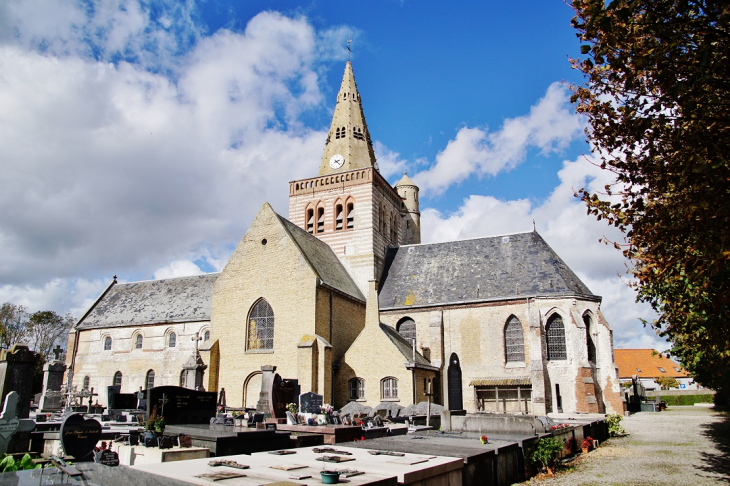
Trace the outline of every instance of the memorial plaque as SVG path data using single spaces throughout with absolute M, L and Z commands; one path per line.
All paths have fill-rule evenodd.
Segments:
M 321 412 L 320 408 L 323 403 L 323 396 L 310 392 L 299 395 L 299 409 L 300 413 L 313 413 L 317 414 Z
M 109 450 L 105 450 L 100 452 L 99 458 L 97 462 L 104 465 L 114 467 L 119 465 L 119 458 L 117 453 L 113 451 Z
M 62 422 L 60 433 L 61 441 L 61 445 L 65 454 L 74 457 L 77 462 L 87 461 L 93 459 L 94 448 L 101 437 L 102 429 L 101 425 L 96 419 L 86 419 L 80 414 L 71 414 Z
M 209 424 L 216 415 L 217 393 L 200 391 L 174 386 L 161 386 L 148 389 L 148 417 L 152 408 L 156 406 L 158 415 L 162 415 L 168 425 L 189 424 Z

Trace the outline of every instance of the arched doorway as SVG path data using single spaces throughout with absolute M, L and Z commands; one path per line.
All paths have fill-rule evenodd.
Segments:
M 250 374 L 246 379 L 243 386 L 243 406 L 247 408 L 256 408 L 259 400 L 262 384 L 262 371 L 257 371 Z
M 463 410 L 462 380 L 462 374 L 459 359 L 456 353 L 452 353 L 449 360 L 448 372 L 448 406 L 449 410 Z

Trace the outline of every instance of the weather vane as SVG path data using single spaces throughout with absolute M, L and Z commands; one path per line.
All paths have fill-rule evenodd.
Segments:
M 348 57 L 348 61 L 350 61 L 351 53 L 351 42 L 352 42 L 351 38 L 348 38 L 347 43 Z

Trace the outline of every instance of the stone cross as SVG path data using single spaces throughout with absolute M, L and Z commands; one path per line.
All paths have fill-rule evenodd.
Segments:
M 19 397 L 18 392 L 12 391 L 6 397 L 2 412 L 0 415 L 0 454 L 7 452 L 8 445 L 13 435 L 18 431 L 23 432 L 30 431 L 35 428 L 35 422 L 31 419 L 18 419 L 16 409 Z
M 54 357 L 55 355 L 55 360 L 60 360 L 60 357 L 62 353 L 62 350 L 59 344 L 53 349 Z
M 196 332 L 194 336 L 190 339 L 195 342 L 195 348 L 194 355 L 196 358 L 199 354 L 198 343 L 204 339 L 199 335 L 199 332 Z

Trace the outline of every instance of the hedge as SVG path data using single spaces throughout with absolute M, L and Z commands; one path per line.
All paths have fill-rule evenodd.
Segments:
M 713 403 L 714 394 L 708 394 L 704 395 L 667 395 L 661 396 L 661 400 L 669 406 L 676 406 L 693 405 L 696 403 Z M 655 396 L 647 396 L 647 400 L 651 401 L 655 401 Z

